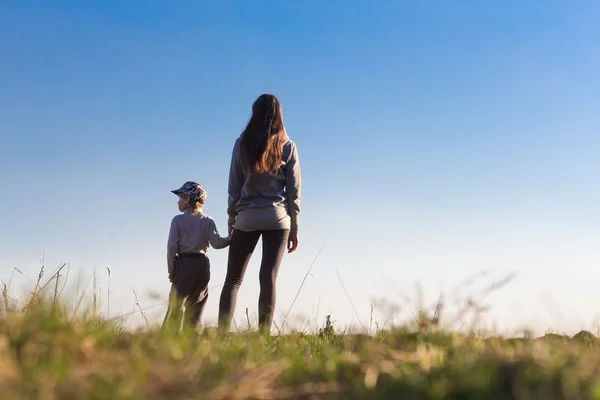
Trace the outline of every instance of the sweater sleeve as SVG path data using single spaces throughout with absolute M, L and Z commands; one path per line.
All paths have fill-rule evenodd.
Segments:
M 219 233 L 216 224 L 212 218 L 211 218 L 209 222 L 209 241 L 211 246 L 216 249 L 221 249 L 226 247 L 229 245 L 230 239 L 229 237 L 222 237 Z
M 174 272 L 174 268 L 175 258 L 178 251 L 179 243 L 179 231 L 176 217 L 174 217 L 171 222 L 171 224 L 167 244 L 167 259 L 168 273 L 171 274 Z
M 297 149 L 294 143 L 285 171 L 285 177 L 287 198 L 291 220 L 291 226 L 290 233 L 297 234 L 298 232 L 298 225 L 300 212 L 301 194 L 301 179 L 300 164 Z
M 228 192 L 228 206 L 227 210 L 228 216 L 228 232 L 231 232 L 234 225 L 237 214 L 235 207 L 241 196 L 241 190 L 243 185 L 244 179 L 243 173 L 239 157 L 239 150 L 240 140 L 238 139 L 235 144 L 232 152 L 229 175 Z

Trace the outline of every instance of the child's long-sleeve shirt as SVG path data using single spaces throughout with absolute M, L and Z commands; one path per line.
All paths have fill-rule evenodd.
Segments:
M 177 254 L 186 253 L 207 253 L 209 245 L 216 249 L 221 249 L 227 247 L 230 241 L 229 237 L 221 237 L 214 221 L 210 216 L 200 213 L 193 215 L 187 211 L 172 218 L 167 245 L 167 255 L 168 271 L 170 275 L 173 271 L 175 259 Z

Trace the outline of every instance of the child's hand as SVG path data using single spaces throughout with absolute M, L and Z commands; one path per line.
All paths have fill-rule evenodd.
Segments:
M 174 275 L 173 273 L 169 273 L 169 279 L 170 283 L 174 283 Z

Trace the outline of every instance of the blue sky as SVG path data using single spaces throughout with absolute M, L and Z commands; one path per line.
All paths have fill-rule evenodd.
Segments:
M 595 292 L 600 275 L 600 186 L 600 115 L 600 45 L 600 6 L 596 1 L 395 2 L 373 1 L 239 1 L 118 1 L 3 2 L 0 18 L 0 247 L 0 278 L 7 280 L 15 266 L 33 278 L 40 264 L 34 255 L 45 251 L 49 269 L 70 261 L 73 273 L 111 268 L 111 312 L 131 310 L 132 288 L 166 295 L 169 286 L 166 275 L 165 248 L 170 220 L 176 214 L 176 198 L 169 191 L 189 179 L 200 181 L 209 192 L 206 210 L 225 233 L 228 167 L 232 144 L 245 125 L 254 99 L 263 92 L 275 93 L 282 102 L 287 131 L 298 145 L 303 175 L 303 197 L 299 251 L 285 258 L 278 280 L 277 322 L 288 309 L 309 266 L 322 244 L 327 243 L 291 312 L 320 322 L 328 312 L 341 324 L 356 323 L 355 313 L 340 284 L 338 270 L 363 323 L 368 321 L 371 302 L 376 302 L 376 318 L 387 320 L 386 302 L 402 306 L 400 319 L 410 316 L 404 296 L 416 307 L 415 282 L 421 282 L 426 300 L 433 303 L 443 289 L 448 294 L 457 283 L 485 268 L 491 274 L 460 295 L 474 294 L 492 280 L 516 271 L 518 278 L 486 300 L 492 308 L 488 317 L 501 327 L 529 325 L 537 329 L 595 329 L 600 315 Z M 246 308 L 256 314 L 259 255 L 257 249 L 239 296 L 236 319 L 241 319 Z M 212 250 L 213 279 L 206 317 L 209 321 L 215 317 L 228 252 Z M 15 287 L 27 287 L 29 279 L 18 275 Z M 548 296 L 561 307 L 559 313 L 548 304 Z M 163 309 L 156 306 L 153 316 L 161 318 Z M 143 304 L 157 304 L 157 299 L 142 299 Z

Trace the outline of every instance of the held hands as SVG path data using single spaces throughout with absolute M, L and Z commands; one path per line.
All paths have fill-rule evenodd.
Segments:
M 298 239 L 298 234 L 296 233 L 290 233 L 288 240 L 287 249 L 288 249 L 288 253 L 292 253 L 293 252 L 297 249 L 299 240 Z

